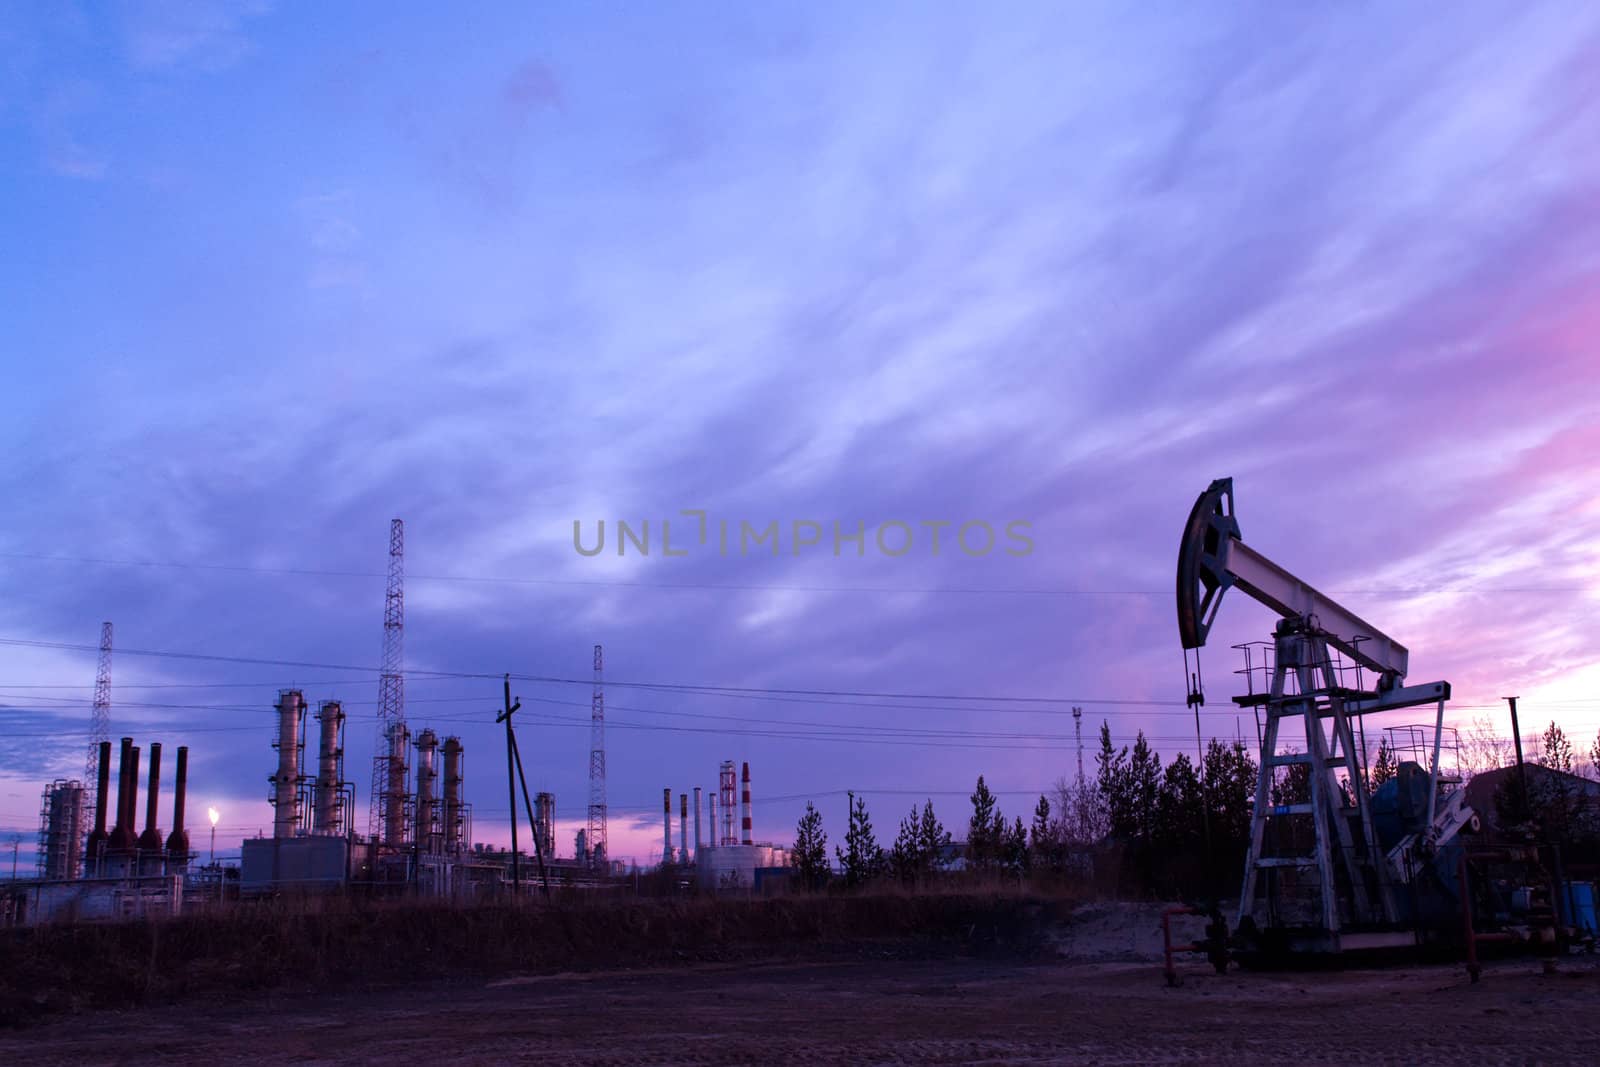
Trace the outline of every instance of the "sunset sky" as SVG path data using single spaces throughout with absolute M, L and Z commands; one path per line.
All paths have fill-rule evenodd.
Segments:
M 515 681 L 531 788 L 554 791 L 565 856 L 586 804 L 590 648 L 606 647 L 613 855 L 659 858 L 659 790 L 713 789 L 721 759 L 752 763 L 758 838 L 787 841 L 807 797 L 841 837 L 846 789 L 866 793 L 881 837 L 923 796 L 962 829 L 979 772 L 1017 815 L 1074 765 L 1071 704 L 1124 740 L 1142 728 L 1165 756 L 1194 749 L 1171 588 L 1179 533 L 1194 498 L 1215 476 L 1234 477 L 1244 538 L 1412 648 L 1412 681 L 1451 680 L 1454 718 L 1504 717 L 1501 696 L 1521 694 L 1526 733 L 1557 718 L 1586 751 L 1600 719 L 1600 7 L 1463 3 L 1429 24 L 1409 5 L 1007 5 L 983 14 L 930 4 L 664 5 L 597 12 L 588 5 L 130 5 L 16 4 L 0 12 L 0 443 L 0 702 L 0 831 L 31 853 L 43 783 L 83 772 L 99 623 L 117 627 L 112 737 L 191 745 L 191 829 L 219 806 L 223 848 L 270 825 L 271 707 L 281 686 L 344 701 L 363 830 L 376 714 L 388 520 L 405 519 L 407 720 L 462 736 L 477 838 L 505 840 L 504 743 L 494 724 L 502 672 L 571 681 Z M 822 523 L 820 549 L 769 554 L 578 555 L 572 522 L 693 525 L 684 508 L 735 523 Z M 1272 616 L 1235 594 L 1206 649 L 1206 734 L 1255 737 L 1231 707 L 1237 642 L 1268 637 Z M 832 525 L 910 523 L 919 537 L 905 556 L 832 554 Z M 1031 523 L 1032 554 L 968 556 L 947 541 L 962 522 Z M 936 556 L 918 523 L 952 522 Z

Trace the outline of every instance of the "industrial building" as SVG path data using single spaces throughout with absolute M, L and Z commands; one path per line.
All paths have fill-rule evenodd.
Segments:
M 679 793 L 678 846 L 673 848 L 672 789 L 663 790 L 663 837 L 662 864 L 665 869 L 675 865 L 692 870 L 693 885 L 702 892 L 760 892 L 765 886 L 786 877 L 789 864 L 788 849 L 774 844 L 754 842 L 750 763 L 742 763 L 742 776 L 736 774 L 734 761 L 721 762 L 717 791 L 711 795 L 709 835 L 702 835 L 700 787 L 694 788 L 693 850 L 689 844 L 689 793 Z M 734 832 L 736 793 L 741 814 L 740 834 Z M 720 825 L 718 817 L 719 799 L 721 812 Z
M 83 834 L 84 787 L 80 781 L 54 781 L 44 789 L 39 845 L 39 879 L 7 883 L 0 895 L 0 925 L 30 925 L 41 921 L 179 914 L 184 903 L 185 877 L 192 855 L 184 822 L 188 756 L 187 746 L 177 748 L 172 832 L 164 838 L 157 824 L 162 746 L 150 744 L 144 829 L 137 827 L 138 779 L 141 751 L 128 736 L 121 740 L 115 812 L 108 812 L 112 747 L 108 740 L 98 743 L 94 821 L 90 832 Z M 108 814 L 115 822 L 107 829 Z

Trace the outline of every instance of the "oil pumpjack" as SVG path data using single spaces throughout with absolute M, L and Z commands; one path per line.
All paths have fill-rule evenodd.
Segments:
M 1234 509 L 1232 479 L 1217 479 L 1198 498 L 1185 525 L 1177 567 L 1177 616 L 1184 650 L 1202 649 L 1225 593 L 1234 587 L 1280 616 L 1260 669 L 1266 685 L 1233 699 L 1238 706 L 1257 708 L 1262 718 L 1257 781 L 1233 944 L 1244 952 L 1335 952 L 1416 945 L 1430 916 L 1450 915 L 1454 896 L 1441 850 L 1477 822 L 1460 789 L 1446 789 L 1438 768 L 1448 681 L 1407 684 L 1408 648 L 1243 542 Z M 1364 715 L 1426 705 L 1435 707 L 1430 764 L 1409 767 L 1421 802 L 1408 824 L 1381 835 L 1357 733 Z M 1273 788 L 1281 768 L 1301 783 L 1289 803 L 1275 803 Z M 1193 706 L 1205 703 L 1196 674 L 1188 699 Z M 1304 751 L 1288 750 L 1292 742 L 1304 743 Z

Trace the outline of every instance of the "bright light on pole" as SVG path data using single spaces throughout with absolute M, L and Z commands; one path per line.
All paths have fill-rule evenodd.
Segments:
M 210 850 L 211 854 L 210 861 L 212 866 L 215 866 L 215 841 L 216 827 L 220 817 L 220 813 L 218 809 L 214 807 L 208 807 L 208 815 L 211 825 L 211 841 Z

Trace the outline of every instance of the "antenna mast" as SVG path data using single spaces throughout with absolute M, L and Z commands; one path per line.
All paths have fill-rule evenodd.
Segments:
M 607 828 L 606 773 L 604 734 L 603 663 L 602 645 L 596 644 L 593 651 L 593 677 L 590 763 L 589 767 L 590 789 L 587 824 L 587 842 L 593 866 L 597 869 L 604 870 L 609 859 Z
M 384 636 L 379 698 L 378 742 L 373 762 L 373 774 L 369 813 L 369 837 L 378 841 L 392 820 L 391 806 L 404 803 L 404 795 L 394 795 L 390 788 L 393 753 L 391 738 L 395 730 L 404 728 L 403 657 L 403 562 L 404 540 L 402 519 L 391 520 L 384 620 Z M 399 845 L 399 841 L 386 841 L 391 845 Z

